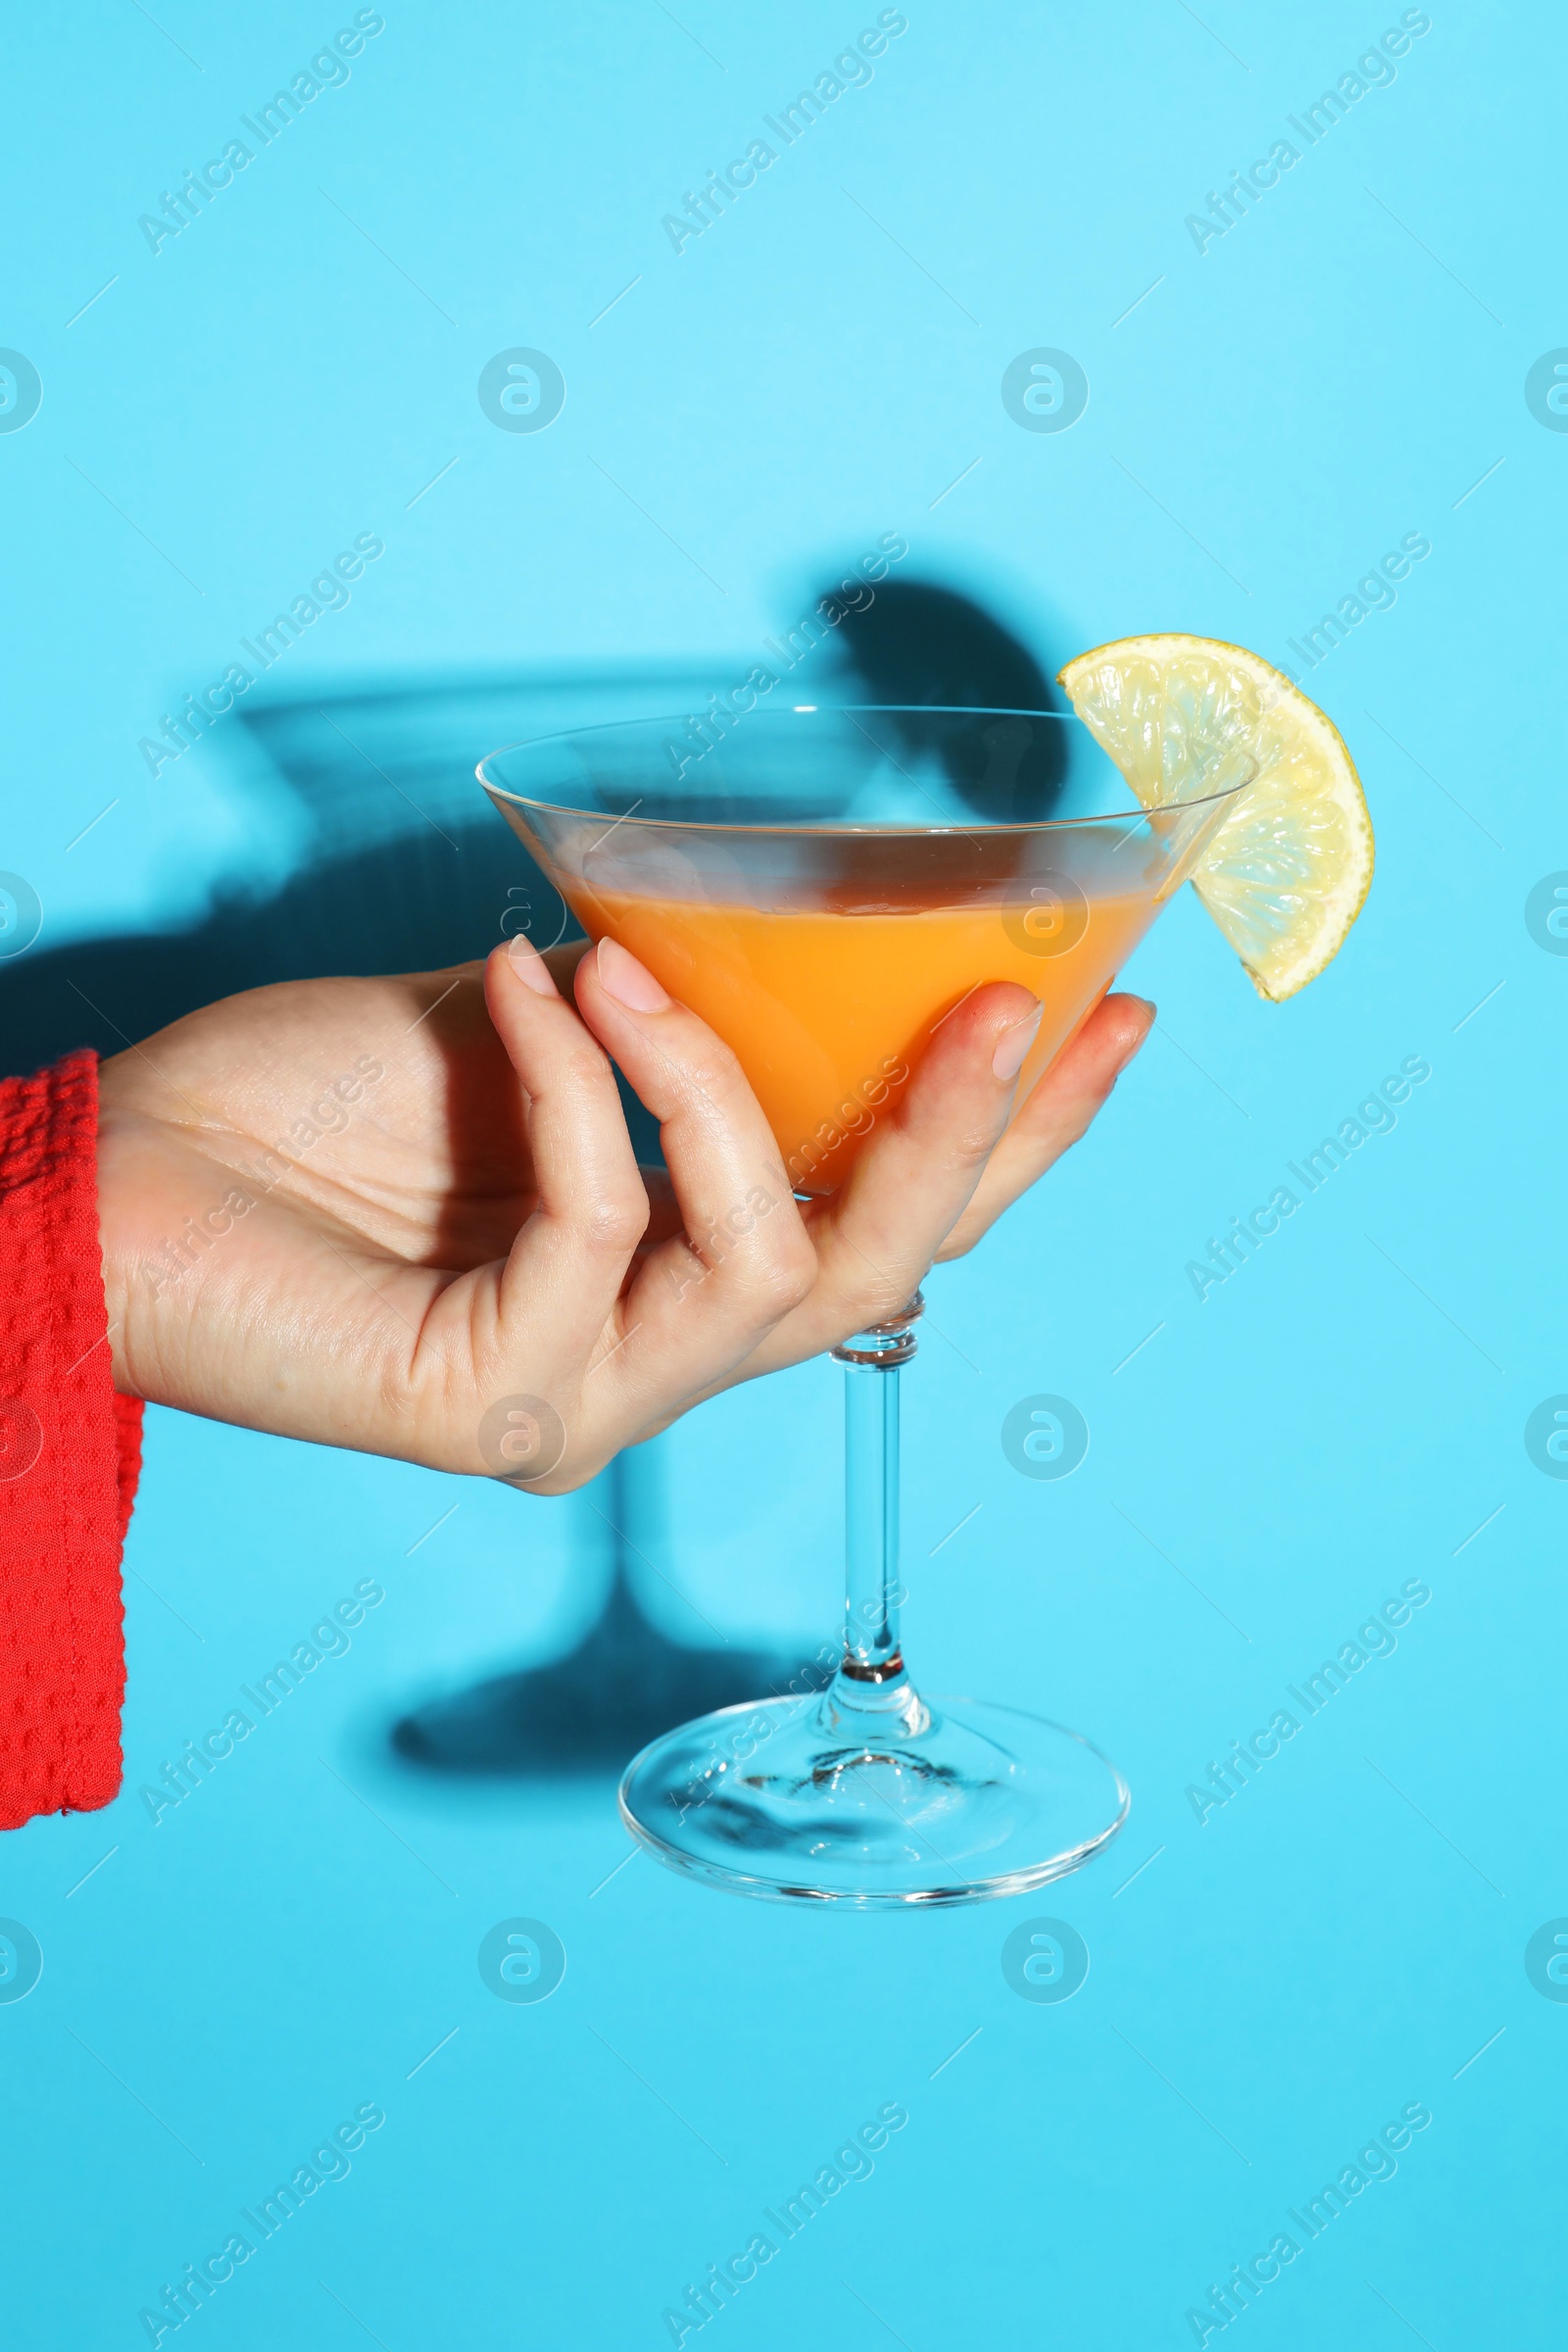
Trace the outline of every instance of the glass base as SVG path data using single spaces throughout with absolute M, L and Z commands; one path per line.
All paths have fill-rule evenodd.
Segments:
M 859 1908 L 978 1901 L 1019 1893 L 1073 1871 L 1108 1842 L 1127 1818 L 1131 1793 L 1116 1769 L 1093 1746 L 1066 1728 L 1008 1707 L 963 1697 L 922 1700 L 908 1682 L 857 1686 L 840 1674 L 825 1693 L 729 1707 L 696 1719 L 649 1744 L 629 1764 L 619 1788 L 620 1812 L 636 1838 L 670 1868 L 743 1894 L 770 1899 L 833 1901 Z

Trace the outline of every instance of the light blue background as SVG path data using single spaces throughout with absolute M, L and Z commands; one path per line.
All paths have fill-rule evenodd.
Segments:
M 1264 1006 L 1189 897 L 1136 961 L 1162 1024 L 1091 1138 L 974 1257 L 932 1281 L 933 1333 L 907 1385 L 909 1641 L 927 1677 L 1064 1718 L 1115 1755 L 1136 1791 L 1128 1830 L 1090 1870 L 1026 1902 L 909 1919 L 792 1913 L 690 1887 L 626 1852 L 608 1782 L 558 1794 L 427 1790 L 377 1760 L 377 1729 L 429 1687 L 565 1646 L 599 1592 L 593 1511 L 154 1413 L 127 1553 L 127 1790 L 106 1814 L 34 1822 L 0 1850 L 0 1906 L 42 1941 L 42 1982 L 0 2017 L 8 2135 L 6 2311 L 18 2344 L 131 2346 L 147 2305 L 365 2100 L 386 2126 L 218 2296 L 200 2328 L 216 2347 L 662 2344 L 662 2314 L 889 2099 L 909 2124 L 712 2326 L 738 2346 L 1183 2345 L 1187 2312 L 1412 2100 L 1435 2120 L 1246 2316 L 1252 2348 L 1559 2342 L 1567 2015 L 1526 1981 L 1526 1938 L 1568 1907 L 1562 1838 L 1563 1488 L 1526 1458 L 1526 1414 L 1567 1384 L 1557 1226 L 1563 962 L 1526 934 L 1525 894 L 1567 860 L 1560 713 L 1564 439 L 1526 411 L 1525 370 L 1568 335 L 1561 286 L 1560 19 L 1546 7 L 1435 4 L 1430 33 L 1238 225 L 1200 256 L 1183 218 L 1348 69 L 1397 9 L 1138 0 L 1095 10 L 910 0 L 907 33 L 710 232 L 675 256 L 659 221 L 876 16 L 845 5 L 406 9 L 300 121 L 155 259 L 135 222 L 353 13 L 101 4 L 10 24 L 2 94 L 10 237 L 0 331 L 43 375 L 40 414 L 0 445 L 8 641 L 1 862 L 36 883 L 51 942 L 188 912 L 221 876 L 281 860 L 213 744 L 149 779 L 135 742 L 359 531 L 380 532 L 387 555 L 288 656 L 287 687 L 475 663 L 756 657 L 825 566 L 900 530 L 915 573 L 980 593 L 1052 663 L 1112 635 L 1174 626 L 1282 656 L 1406 531 L 1433 553 L 1312 676 L 1364 775 L 1381 856 L 1368 909 L 1332 972 L 1286 1008 Z M 836 1609 L 835 1376 L 822 1363 L 704 1408 L 667 1440 L 668 1574 L 730 1637 L 814 1643 Z M 134 1791 L 363 1577 L 386 1602 L 197 1795 L 153 1827 Z M 1239 1276 L 1199 1304 L 1182 1267 L 1407 1054 L 1432 1078 Z M 1183 1790 L 1411 1576 L 1432 1601 L 1240 1797 L 1200 1825 Z M 1070 1396 L 1094 1433 L 1085 1466 L 1060 1486 L 1016 1477 L 997 1434 L 1010 1404 L 1038 1390 Z M 565 1983 L 543 2006 L 502 2004 L 474 1967 L 484 1932 L 517 1913 L 548 1920 L 567 1947 Z M 1066 1918 L 1091 1947 L 1089 1982 L 1062 2006 L 1021 2001 L 1000 1973 L 1003 1938 L 1032 1915 Z M 474 398 L 484 361 L 514 344 L 549 351 L 569 390 L 547 433 L 501 434 Z M 1037 344 L 1073 352 L 1093 389 L 1070 432 L 1021 432 L 998 396 L 1006 363 Z

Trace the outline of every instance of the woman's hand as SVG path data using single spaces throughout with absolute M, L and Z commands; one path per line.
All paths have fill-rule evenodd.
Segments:
M 817 1353 L 904 1305 L 934 1261 L 960 1253 L 1084 1131 L 1152 1025 L 1152 1007 L 1124 995 L 1101 1004 L 1003 1135 L 1038 1008 L 1022 987 L 981 987 L 940 1025 L 915 1075 L 832 1199 L 798 1205 L 762 1113 L 730 1050 L 613 943 L 538 955 L 519 940 L 479 966 L 379 980 L 330 979 L 268 987 L 208 1007 L 102 1065 L 99 1180 L 106 1286 L 117 1387 L 219 1419 L 561 1493 L 723 1387 Z M 637 1168 L 610 1063 L 612 1055 L 661 1125 L 668 1178 Z

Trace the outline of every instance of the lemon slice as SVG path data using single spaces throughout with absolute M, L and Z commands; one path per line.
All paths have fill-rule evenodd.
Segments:
M 1246 649 L 1195 636 L 1174 633 L 1126 638 L 1080 655 L 1061 669 L 1058 682 L 1145 807 L 1154 807 L 1191 793 L 1194 781 L 1239 750 L 1255 761 L 1258 772 L 1204 851 L 1192 877 L 1196 891 L 1265 999 L 1283 1002 L 1319 974 L 1339 952 L 1366 898 L 1375 862 L 1372 827 L 1356 771 L 1340 733 L 1320 710 L 1268 662 Z

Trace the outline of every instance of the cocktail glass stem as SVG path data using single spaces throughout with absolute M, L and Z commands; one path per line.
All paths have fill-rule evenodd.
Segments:
M 822 1703 L 823 1726 L 851 1736 L 858 1729 L 885 1739 L 923 1732 L 930 1715 L 909 1680 L 902 1652 L 898 1618 L 903 1594 L 900 1567 L 900 1373 L 917 1350 L 912 1325 L 924 1308 L 918 1291 L 901 1313 L 863 1330 L 831 1351 L 845 1370 L 845 1498 L 846 1604 L 842 1660 Z

